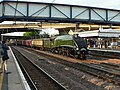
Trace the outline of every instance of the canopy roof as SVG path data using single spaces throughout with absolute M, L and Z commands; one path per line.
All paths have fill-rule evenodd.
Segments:
M 83 32 L 79 32 L 79 36 L 82 37 L 120 37 L 120 30 L 106 29 L 101 29 L 99 30 L 87 31 Z
M 3 36 L 24 36 L 22 35 L 26 32 L 12 32 L 14 33 L 10 33 L 0 34 Z

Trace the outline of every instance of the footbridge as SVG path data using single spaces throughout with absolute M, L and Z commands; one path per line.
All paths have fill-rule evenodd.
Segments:
M 67 23 L 86 23 L 105 24 L 120 25 L 120 10 L 109 9 L 103 8 L 91 7 L 75 5 L 62 4 L 48 3 L 33 2 L 19 1 L 15 1 L 5 0 L 0 2 L 0 22 L 5 21 L 29 21 L 46 22 L 50 22 Z

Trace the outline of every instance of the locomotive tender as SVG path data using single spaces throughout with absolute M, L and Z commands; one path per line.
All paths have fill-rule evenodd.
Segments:
M 86 55 L 88 52 L 87 48 L 87 44 L 85 40 L 83 38 L 76 36 L 76 37 L 72 35 L 60 35 L 62 36 L 58 36 L 55 38 L 43 38 L 39 39 L 23 40 L 18 40 L 17 43 L 19 45 L 23 45 L 35 48 L 42 50 L 46 50 L 57 54 L 68 56 L 76 58 L 85 59 L 86 59 Z

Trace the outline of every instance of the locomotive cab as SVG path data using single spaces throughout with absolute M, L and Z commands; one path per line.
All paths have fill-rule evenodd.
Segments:
M 74 40 L 76 45 L 76 53 L 78 54 L 75 54 L 79 56 L 76 56 L 82 59 L 86 59 L 86 54 L 88 54 L 87 45 L 86 40 L 85 42 L 84 38 L 78 37 L 79 36 L 75 37 L 74 36 Z

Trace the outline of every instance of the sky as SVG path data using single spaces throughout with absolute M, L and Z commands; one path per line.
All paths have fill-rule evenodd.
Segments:
M 37 2 L 42 2 L 55 3 L 66 4 L 79 5 L 86 6 L 99 7 L 103 8 L 116 9 L 120 10 L 120 0 L 17 0 L 20 1 L 24 1 Z M 1 1 L 18 1 L 16 0 L 0 0 Z

